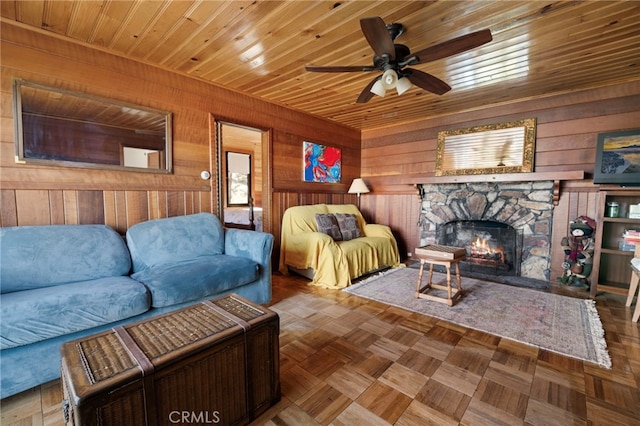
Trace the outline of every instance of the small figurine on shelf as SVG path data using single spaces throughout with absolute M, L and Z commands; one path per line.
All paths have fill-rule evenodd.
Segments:
M 564 272 L 562 276 L 557 279 L 562 283 L 571 286 L 589 289 L 588 278 L 592 269 L 594 249 L 595 248 L 594 233 L 596 224 L 594 220 L 586 216 L 581 216 L 570 222 L 570 235 L 563 238 L 561 242 L 565 255 L 563 265 Z

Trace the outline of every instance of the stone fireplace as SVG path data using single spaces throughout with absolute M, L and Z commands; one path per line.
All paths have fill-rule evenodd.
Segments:
M 551 232 L 553 220 L 553 181 L 537 181 L 533 182 L 505 182 L 426 184 L 421 185 L 422 201 L 420 224 L 420 245 L 437 244 L 464 247 L 467 251 L 467 261 L 461 264 L 461 270 L 497 276 L 515 276 L 550 282 L 551 266 Z

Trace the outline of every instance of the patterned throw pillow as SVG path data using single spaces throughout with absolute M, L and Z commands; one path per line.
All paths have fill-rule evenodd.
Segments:
M 353 214 L 349 214 L 335 213 L 340 232 L 341 232 L 343 241 L 347 241 L 353 239 L 363 236 L 358 224 L 357 217 Z
M 332 237 L 336 241 L 341 241 L 343 238 L 339 226 L 338 222 L 336 218 L 333 214 L 316 214 L 315 217 L 318 228 L 318 231 L 326 234 Z

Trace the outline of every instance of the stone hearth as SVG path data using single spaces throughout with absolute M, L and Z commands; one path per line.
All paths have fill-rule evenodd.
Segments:
M 550 180 L 536 182 L 517 182 L 450 184 L 422 184 L 424 192 L 420 222 L 420 245 L 437 244 L 438 227 L 452 221 L 463 220 L 483 220 L 499 222 L 511 226 L 522 233 L 520 276 L 536 280 L 550 281 L 551 261 L 550 257 L 551 243 L 551 232 L 553 220 L 553 193 L 554 183 Z

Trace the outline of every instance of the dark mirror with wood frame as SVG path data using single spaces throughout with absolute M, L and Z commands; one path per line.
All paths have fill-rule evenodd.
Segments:
M 170 173 L 172 169 L 171 154 L 172 138 L 171 125 L 172 113 L 45 85 L 15 78 L 13 87 L 16 140 L 16 162 L 59 166 L 130 170 L 160 173 Z

